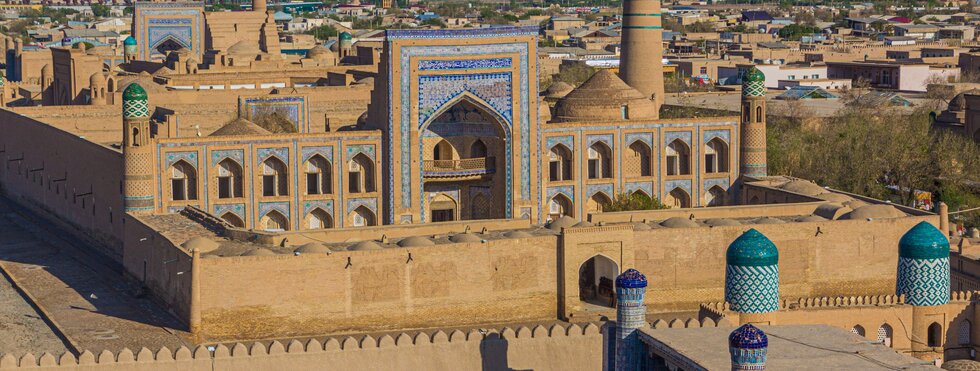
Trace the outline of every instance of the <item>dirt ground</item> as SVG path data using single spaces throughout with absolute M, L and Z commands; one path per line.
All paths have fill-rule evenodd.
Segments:
M 32 352 L 38 355 L 44 352 L 55 354 L 60 354 L 69 350 L 56 334 L 42 319 L 40 315 L 15 288 L 6 276 L 0 275 L 0 354 L 12 354 L 18 356 L 28 352 Z M 6 237 L 5 231 L 0 228 L 0 238 Z

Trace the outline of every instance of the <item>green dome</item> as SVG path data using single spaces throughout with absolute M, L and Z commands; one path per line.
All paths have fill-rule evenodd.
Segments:
M 352 40 L 353 36 L 348 32 L 344 31 L 346 32 L 341 32 L 339 35 L 339 40 Z
M 124 40 L 123 44 L 127 46 L 133 46 L 137 45 L 137 43 L 136 39 L 131 36 L 129 36 Z
M 949 241 L 940 230 L 927 222 L 923 221 L 916 225 L 903 235 L 899 242 L 899 256 L 903 258 L 920 259 L 925 259 L 948 258 L 949 254 Z
M 123 95 L 123 100 L 147 100 L 148 98 L 147 92 L 137 83 L 133 82 L 124 90 Z
M 741 266 L 770 266 L 778 264 L 778 251 L 775 245 L 766 236 L 754 229 L 750 229 L 732 242 L 728 248 L 726 255 L 727 264 Z
M 761 71 L 756 67 L 753 66 L 746 74 L 743 81 L 746 82 L 765 82 L 766 78 L 762 71 Z

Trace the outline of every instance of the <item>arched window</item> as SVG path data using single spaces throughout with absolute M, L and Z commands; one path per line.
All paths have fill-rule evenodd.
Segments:
M 324 229 L 333 227 L 333 223 L 332 218 L 327 212 L 319 208 L 315 208 L 314 210 L 310 212 L 308 219 L 308 229 Z
M 221 219 L 233 226 L 239 228 L 245 228 L 245 223 L 241 218 L 235 214 L 231 212 L 227 212 L 221 215 Z
M 725 142 L 718 138 L 714 138 L 705 145 L 705 173 L 722 173 L 729 172 L 729 153 L 728 146 Z
M 185 161 L 181 159 L 171 166 L 171 185 L 172 201 L 191 200 L 196 200 L 197 196 L 196 187 L 197 187 L 196 172 L 195 168 Z
M 243 188 L 242 167 L 234 160 L 227 158 L 218 163 L 218 198 L 234 198 L 243 197 Z
M 263 196 L 283 196 L 288 195 L 288 176 L 286 166 L 282 161 L 275 157 L 270 157 L 262 162 L 262 180 Z
M 942 326 L 938 323 L 932 323 L 928 328 L 927 346 L 932 347 L 938 347 L 942 346 Z
M 263 229 L 267 231 L 285 231 L 289 229 L 289 224 L 288 219 L 282 214 L 275 210 L 271 211 L 262 218 L 260 222 Z
M 604 207 L 611 202 L 610 198 L 601 192 L 596 192 L 589 200 L 587 204 L 587 211 L 592 212 L 602 212 Z
M 855 325 L 851 330 L 852 333 L 860 336 L 863 337 L 865 336 L 865 331 L 863 327 L 859 325 Z
M 602 255 L 596 255 L 586 261 L 580 266 L 579 273 L 579 288 L 580 300 L 585 302 L 608 307 L 615 307 L 615 279 L 619 272 L 619 266 L 614 260 Z
M 683 189 L 678 187 L 670 191 L 664 201 L 664 204 L 672 208 L 687 208 L 691 207 L 690 197 L 688 193 Z
M 959 345 L 967 345 L 971 344 L 971 322 L 968 320 L 962 320 L 959 325 L 957 336 Z
M 573 206 L 572 202 L 569 198 L 562 194 L 556 194 L 551 200 L 549 204 L 549 214 L 552 220 L 555 220 L 564 215 L 573 216 Z
M 471 145 L 470 152 L 470 158 L 484 158 L 488 156 L 488 150 L 486 144 L 482 140 L 478 139 Z
M 549 155 L 549 181 L 561 181 L 573 179 L 572 174 L 572 154 L 570 150 L 562 144 L 558 144 L 551 148 Z
M 374 213 L 366 207 L 362 205 L 356 208 L 352 213 L 352 219 L 351 219 L 353 227 L 372 226 L 376 225 Z
M 668 176 L 679 175 L 690 175 L 690 150 L 688 145 L 680 139 L 676 139 L 667 146 L 666 153 L 667 158 L 666 171 Z
M 763 119 L 762 108 L 763 107 L 759 106 L 757 107 L 756 108 L 756 122 L 761 122 Z
M 887 347 L 892 347 L 892 329 L 890 325 L 886 324 L 882 324 L 877 331 L 877 340 Z
M 601 142 L 597 142 L 588 148 L 588 179 L 612 178 L 612 174 L 611 151 L 608 146 Z
M 306 173 L 306 183 L 307 195 L 331 194 L 331 170 L 329 162 L 325 158 L 320 155 L 313 155 L 306 163 L 305 169 Z
M 651 151 L 649 146 L 645 143 L 641 141 L 635 141 L 629 146 L 630 152 L 629 158 L 627 159 L 630 175 L 637 176 L 648 176 L 652 175 L 651 158 Z
M 436 222 L 452 221 L 456 220 L 457 208 L 457 202 L 453 199 L 445 194 L 439 194 L 430 201 L 429 207 L 431 216 L 429 221 Z
M 727 196 L 726 191 L 719 186 L 716 185 L 711 187 L 705 195 L 705 205 L 710 207 L 711 206 L 724 206 Z
M 453 148 L 451 144 L 445 140 L 441 140 L 433 147 L 433 160 L 453 160 Z
M 132 132 L 131 145 L 135 147 L 140 145 L 139 135 L 140 133 L 139 129 L 136 127 L 132 127 Z
M 362 153 L 358 153 L 348 164 L 349 176 L 349 192 L 354 193 L 375 192 L 374 171 L 374 164 L 367 156 Z

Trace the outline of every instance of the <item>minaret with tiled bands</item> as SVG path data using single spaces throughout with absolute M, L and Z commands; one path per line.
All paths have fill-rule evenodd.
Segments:
M 661 12 L 660 0 L 625 0 L 623 4 L 623 23 L 622 28 L 620 66 L 619 74 L 621 79 L 629 85 L 655 101 L 658 111 L 664 100 L 664 84 L 662 58 L 663 56 Z
M 155 202 L 153 187 L 154 180 L 153 171 L 152 153 L 148 96 L 146 92 L 139 84 L 134 82 L 124 90 L 122 99 L 123 119 L 124 128 L 122 149 L 124 160 L 124 180 L 123 190 L 125 211 L 137 214 L 148 214 L 153 211 Z
M 937 356 L 942 356 L 942 351 L 940 347 L 943 343 L 941 334 L 930 336 L 931 326 L 947 326 L 946 321 L 938 320 L 946 315 L 945 305 L 950 301 L 950 269 L 949 260 L 950 250 L 948 238 L 932 224 L 922 221 L 903 235 L 899 242 L 899 253 L 896 282 L 896 295 L 905 295 L 905 303 L 912 306 L 911 341 L 912 355 L 924 359 L 931 359 Z M 929 344 L 932 337 L 938 344 Z
M 766 115 L 766 98 L 765 75 L 754 66 L 744 74 L 742 81 L 740 149 L 740 174 L 744 176 L 757 177 L 763 177 L 767 175 Z
M 646 308 L 644 304 L 644 298 L 647 285 L 647 278 L 637 270 L 630 268 L 616 278 L 615 283 L 617 306 L 617 313 L 615 333 L 616 337 L 615 366 L 615 371 L 639 370 L 644 353 L 636 330 L 647 327 L 646 316 Z
M 754 229 L 749 229 L 731 243 L 727 250 L 726 257 L 725 301 L 729 304 L 732 311 L 740 313 L 740 323 L 763 322 L 767 319 L 765 314 L 779 310 L 779 287 L 778 250 L 771 240 L 761 233 Z
M 729 349 L 731 360 L 731 371 L 752 371 L 765 370 L 767 357 L 768 339 L 767 335 L 760 329 L 750 324 L 744 324 L 729 334 Z

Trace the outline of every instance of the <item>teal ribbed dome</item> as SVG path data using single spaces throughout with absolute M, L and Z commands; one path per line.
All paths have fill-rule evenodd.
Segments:
M 925 259 L 948 258 L 949 254 L 949 241 L 940 230 L 927 222 L 923 221 L 916 225 L 903 235 L 899 242 L 899 256 L 904 258 L 919 259 Z
M 762 71 L 757 68 L 753 66 L 750 70 L 747 71 L 743 81 L 747 82 L 765 82 L 766 78 Z
M 148 99 L 147 93 L 139 84 L 134 82 L 125 89 L 123 93 L 123 100 L 144 100 Z
M 126 46 L 133 46 L 137 45 L 137 43 L 136 39 L 131 36 L 129 36 L 124 40 L 123 44 Z
M 771 240 L 761 233 L 754 229 L 750 229 L 732 242 L 728 248 L 726 255 L 727 264 L 741 266 L 769 266 L 778 264 L 778 250 Z
M 352 40 L 352 34 L 349 34 L 351 33 L 344 31 L 346 32 L 341 32 L 339 35 L 339 40 Z

